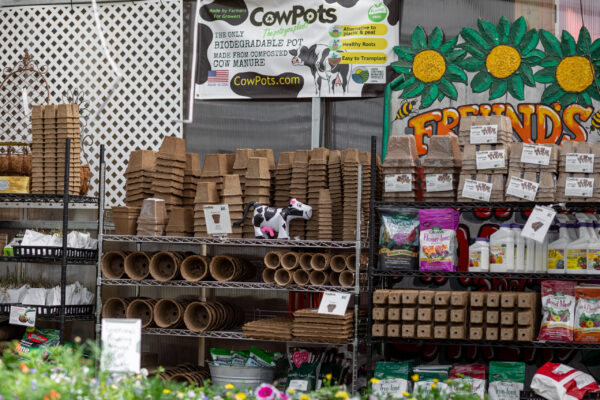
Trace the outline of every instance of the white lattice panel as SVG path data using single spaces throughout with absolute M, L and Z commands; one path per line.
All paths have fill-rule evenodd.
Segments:
M 182 125 L 172 121 L 181 119 L 183 95 L 183 71 L 182 2 L 178 0 L 151 0 L 143 1 L 101 4 L 99 9 L 106 40 L 112 55 L 125 77 L 112 99 L 97 120 L 84 121 L 86 138 L 81 161 L 90 163 L 93 175 L 91 194 L 97 195 L 99 144 L 106 144 L 107 174 L 107 206 L 121 204 L 125 196 L 125 183 L 123 175 L 130 151 L 137 149 L 158 149 L 165 135 L 182 136 Z M 76 101 L 85 109 L 84 116 L 91 117 L 108 96 L 115 79 L 96 33 L 91 4 L 79 5 L 39 6 L 0 8 L 0 68 L 13 67 L 26 50 L 41 64 L 46 64 L 51 103 L 69 102 L 75 91 L 82 93 Z M 28 118 L 23 112 L 15 113 L 4 101 L 0 101 L 0 140 L 31 140 Z M 0 99 L 6 99 L 6 93 L 0 93 Z

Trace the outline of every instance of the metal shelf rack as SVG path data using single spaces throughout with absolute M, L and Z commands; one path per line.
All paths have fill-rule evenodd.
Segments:
M 481 279 L 518 279 L 541 280 L 550 280 L 554 279 L 580 281 L 596 281 L 600 280 L 600 275 L 571 274 L 563 274 L 559 275 L 546 273 L 498 273 L 482 272 L 482 273 L 462 271 L 420 271 L 416 270 L 400 271 L 380 271 L 374 269 L 371 273 L 372 276 L 399 278 L 410 277 L 442 278 Z
M 35 257 L 34 256 L 28 257 L 12 257 L 0 256 L 0 262 L 9 263 L 25 263 L 48 264 L 56 264 L 60 265 L 62 262 L 62 258 L 58 257 L 41 257 L 43 256 Z M 97 260 L 84 259 L 74 258 L 67 258 L 67 263 L 70 265 L 97 265 Z
M 440 339 L 407 339 L 386 337 L 384 338 L 373 338 L 372 343 L 395 343 L 419 345 L 434 344 L 448 346 L 456 345 L 469 346 L 499 347 L 506 348 L 510 347 L 515 348 L 534 348 L 557 349 L 575 349 L 579 350 L 598 349 L 598 343 L 560 342 L 536 341 L 531 342 L 505 341 L 468 340 L 448 339 L 438 340 Z
M 0 194 L 0 208 L 20 208 L 27 209 L 31 208 L 42 209 L 63 209 L 63 195 L 51 194 Z M 69 209 L 96 209 L 98 201 L 97 197 L 81 196 L 69 196 Z
M 512 209 L 523 210 L 532 209 L 537 205 L 549 206 L 559 210 L 580 210 L 593 209 L 597 208 L 589 203 L 579 202 L 575 203 L 539 202 L 492 202 L 459 202 L 455 201 L 443 202 L 401 202 L 375 201 L 374 206 L 378 208 L 389 206 L 398 207 L 408 207 L 420 209 L 445 208 L 452 208 L 467 211 L 474 211 L 480 209 Z

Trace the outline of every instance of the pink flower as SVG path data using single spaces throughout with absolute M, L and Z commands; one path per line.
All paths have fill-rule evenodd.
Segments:
M 290 399 L 289 396 L 285 395 L 287 394 L 281 393 L 280 398 L 283 400 L 288 400 Z
M 273 386 L 269 384 L 261 384 L 256 390 L 256 396 L 258 399 L 265 400 L 274 400 L 275 398 L 279 393 L 279 391 Z

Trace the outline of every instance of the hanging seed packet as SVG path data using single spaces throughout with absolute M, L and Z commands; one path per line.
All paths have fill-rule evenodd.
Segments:
M 520 400 L 520 392 L 524 389 L 525 375 L 525 363 L 519 362 L 490 362 L 489 367 L 489 400 Z
M 408 361 L 403 362 L 376 362 L 374 376 L 379 382 L 373 384 L 372 388 L 375 395 L 381 398 L 389 397 L 394 398 L 403 398 L 402 392 L 410 392 L 410 377 L 411 367 Z
M 576 301 L 574 338 L 576 342 L 595 343 L 600 343 L 600 286 L 588 285 L 584 286 L 579 286 L 575 287 L 575 293 Z
M 542 322 L 538 340 L 557 341 L 564 341 L 569 342 L 573 341 L 575 304 L 576 304 L 575 293 L 575 289 L 576 283 L 571 281 L 543 281 L 541 285 L 542 307 L 543 311 Z
M 379 268 L 383 270 L 413 270 L 417 269 L 418 260 L 419 238 L 419 217 L 417 209 L 409 208 L 382 208 L 380 211 L 380 222 L 381 224 L 379 246 Z

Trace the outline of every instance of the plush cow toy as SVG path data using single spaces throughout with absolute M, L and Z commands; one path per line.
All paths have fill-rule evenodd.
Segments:
M 268 207 L 255 202 L 249 202 L 244 211 L 242 219 L 232 224 L 238 228 L 244 221 L 250 209 L 254 206 L 253 223 L 256 237 L 268 239 L 274 237 L 276 231 L 278 234 L 277 239 L 290 239 L 289 233 L 290 221 L 294 219 L 301 218 L 308 220 L 312 217 L 312 207 L 302 203 L 293 198 L 288 206 L 283 208 Z

